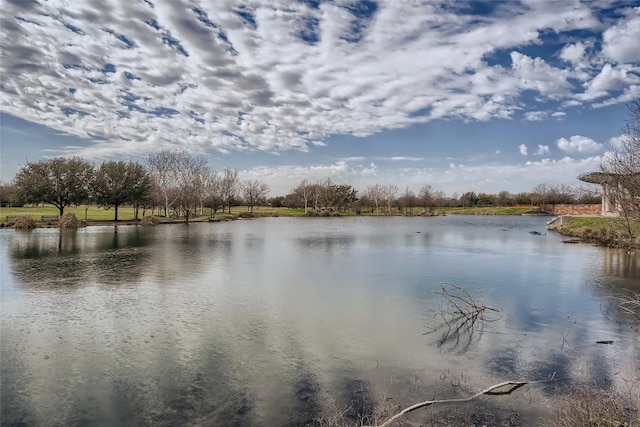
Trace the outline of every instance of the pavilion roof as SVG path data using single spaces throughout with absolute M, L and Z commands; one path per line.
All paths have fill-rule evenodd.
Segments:
M 605 172 L 592 172 L 588 173 L 585 173 L 578 176 L 579 180 L 584 182 L 596 184 L 610 184 L 615 183 L 620 181 L 624 178 L 627 178 L 631 176 L 635 176 L 636 174 L 627 175 Z

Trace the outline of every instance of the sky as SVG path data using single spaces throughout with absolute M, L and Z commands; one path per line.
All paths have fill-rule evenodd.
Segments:
M 640 97 L 640 1 L 522 0 L 518 1 L 402 0 L 188 0 L 16 1 L 0 0 L 0 179 L 8 183 L 25 162 L 75 154 L 97 164 L 106 160 L 144 161 L 149 154 L 162 149 L 183 150 L 206 157 L 212 169 L 236 168 L 243 179 L 258 179 L 270 185 L 272 195 L 285 195 L 303 179 L 314 181 L 328 178 L 363 190 L 374 183 L 393 184 L 416 191 L 427 184 L 448 194 L 467 192 L 529 191 L 540 183 L 579 185 L 578 174 L 599 169 L 600 159 L 621 134 L 628 118 L 626 103 Z

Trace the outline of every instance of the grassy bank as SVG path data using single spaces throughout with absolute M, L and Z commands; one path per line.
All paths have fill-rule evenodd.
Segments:
M 35 220 L 39 221 L 42 216 L 54 216 L 59 214 L 58 209 L 51 205 L 34 207 L 4 207 L 0 208 L 0 222 L 7 222 L 6 217 L 9 216 L 32 215 Z M 262 207 L 254 207 L 254 216 L 304 216 L 304 209 L 297 209 Z M 114 219 L 114 210 L 92 205 L 86 211 L 86 219 L 90 221 L 108 221 Z M 129 221 L 134 219 L 134 208 L 126 206 L 122 206 L 118 208 L 118 219 L 122 221 Z M 240 206 L 231 208 L 231 214 L 225 213 L 218 211 L 215 216 L 227 217 L 225 216 L 239 216 L 247 212 L 247 206 Z M 65 208 L 64 212 L 74 213 L 78 219 L 85 220 L 85 207 L 83 206 Z M 211 211 L 205 208 L 204 215 L 209 216 Z M 139 210 L 139 217 L 142 217 L 142 210 Z M 146 215 L 151 215 L 151 211 L 147 210 Z
M 529 213 L 531 208 L 525 207 L 476 207 L 474 208 L 442 208 L 434 209 L 434 214 L 484 215 L 519 215 Z M 58 209 L 50 204 L 36 207 L 29 206 L 25 207 L 0 207 L 0 223 L 7 223 L 7 216 L 13 216 L 29 215 L 39 222 L 42 216 L 54 216 L 59 214 Z M 114 217 L 114 208 L 105 208 L 93 205 L 85 210 L 85 206 L 69 207 L 65 208 L 65 213 L 74 213 L 78 219 L 92 221 L 111 221 Z M 263 217 L 267 216 L 298 217 L 305 216 L 305 209 L 276 208 L 262 206 L 253 208 L 252 216 Z M 236 206 L 231 208 L 231 213 L 218 211 L 215 216 L 223 218 L 248 216 L 248 208 L 244 206 Z M 129 206 L 121 206 L 118 210 L 118 221 L 130 221 L 134 219 L 134 209 Z M 326 211 L 310 211 L 308 216 L 334 216 Z M 362 210 L 361 216 L 387 216 L 383 211 L 373 214 L 368 210 Z M 339 212 L 339 216 L 350 216 L 357 215 L 354 211 Z M 424 209 L 416 207 L 414 215 L 421 215 Z M 205 216 L 210 216 L 210 210 L 205 208 L 203 214 Z M 399 212 L 395 211 L 392 215 L 403 215 Z M 139 217 L 142 217 L 142 210 L 139 210 Z M 145 215 L 151 215 L 151 211 L 147 211 Z
M 622 219 L 618 218 L 586 217 L 576 217 L 570 219 L 556 230 L 561 234 L 572 237 L 606 246 L 617 247 L 631 247 L 640 248 L 640 222 L 635 223 L 632 228 L 632 232 L 634 237 L 630 237 Z
M 0 222 L 6 222 L 6 216 L 32 215 L 35 220 L 39 220 L 43 216 L 54 216 L 59 214 L 59 210 L 55 207 L 51 205 L 34 207 L 4 207 L 0 208 Z M 114 210 L 91 205 L 87 211 L 87 220 L 113 220 L 114 216 Z M 130 207 L 118 207 L 118 214 L 119 220 L 132 220 L 134 217 L 134 209 Z M 85 206 L 79 206 L 77 207 L 69 207 L 65 208 L 64 212 L 74 213 L 78 219 L 85 219 Z
M 434 211 L 444 214 L 476 215 L 520 215 L 529 213 L 532 209 L 529 207 L 465 207 L 463 208 L 457 207 L 451 208 L 439 208 Z

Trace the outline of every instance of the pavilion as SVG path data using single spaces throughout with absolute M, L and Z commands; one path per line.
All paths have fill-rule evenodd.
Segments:
M 605 172 L 590 172 L 578 176 L 579 181 L 595 184 L 600 184 L 602 187 L 602 206 L 601 215 L 607 217 L 616 217 L 620 215 L 622 207 L 620 197 L 627 191 L 624 187 L 623 182 L 627 179 L 628 175 L 623 175 Z

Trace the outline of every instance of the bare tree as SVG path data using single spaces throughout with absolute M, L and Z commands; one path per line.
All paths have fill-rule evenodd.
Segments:
M 407 186 L 404 193 L 398 200 L 398 204 L 401 209 L 403 209 L 405 214 L 413 215 L 413 208 L 417 205 L 418 199 L 413 191 L 412 192 Z
M 297 195 L 301 200 L 301 201 L 304 206 L 304 210 L 306 214 L 308 210 L 308 203 L 314 191 L 314 185 L 310 184 L 308 180 L 303 179 L 299 185 L 292 192 Z
M 640 220 L 640 98 L 629 103 L 630 119 L 623 134 L 616 142 L 609 147 L 610 151 L 604 156 L 600 169 L 605 173 L 614 199 L 629 236 L 633 238 L 633 223 Z
M 399 190 L 397 185 L 393 184 L 388 184 L 383 187 L 383 195 L 387 208 L 387 213 L 390 214 L 391 212 L 391 208 L 396 199 Z
M 420 201 L 424 207 L 425 211 L 430 209 L 433 204 L 434 198 L 434 192 L 432 186 L 427 184 L 420 189 L 418 197 Z
M 546 205 L 549 197 L 553 192 L 553 188 L 550 184 L 546 183 L 540 183 L 532 190 L 531 195 L 531 200 L 532 204 L 537 204 L 541 210 L 545 210 Z
M 202 200 L 202 195 L 205 191 L 205 183 L 206 177 L 209 172 L 207 165 L 207 160 L 203 157 L 192 156 L 185 152 L 180 152 L 176 154 L 174 174 L 179 193 L 176 202 L 185 219 L 185 223 L 188 223 L 190 218 L 196 211 Z
M 323 189 L 323 183 L 319 181 L 314 184 L 311 185 L 310 190 L 310 195 L 309 197 L 312 204 L 314 210 L 318 210 L 320 201 L 322 195 Z
M 372 201 L 375 207 L 375 212 L 378 213 L 379 206 L 383 199 L 383 186 L 379 184 L 375 184 L 371 186 L 368 186 L 365 192 L 366 198 Z
M 319 202 L 322 207 L 327 208 L 331 207 L 336 202 L 335 198 L 334 185 L 331 179 L 329 177 L 325 180 L 316 184 L 320 186 L 320 200 Z
M 165 150 L 153 153 L 149 155 L 147 161 L 151 175 L 155 184 L 154 188 L 163 200 L 164 204 L 164 215 L 168 217 L 170 207 L 174 204 L 179 196 L 177 189 L 176 174 L 176 164 L 180 156 L 180 152 Z
M 508 206 L 512 201 L 513 198 L 509 192 L 505 190 L 501 190 L 497 195 L 497 200 L 499 205 L 505 207 L 503 206 Z
M 448 200 L 446 194 L 442 191 L 435 191 L 433 194 L 434 203 L 437 207 L 441 207 L 447 204 Z
M 267 199 L 267 195 L 269 191 L 269 186 L 265 183 L 261 182 L 257 180 L 249 180 L 242 183 L 241 188 L 245 204 L 246 203 L 249 210 L 252 214 L 254 206 L 262 205 L 266 204 Z
M 231 213 L 231 207 L 232 203 L 238 189 L 239 181 L 238 174 L 237 170 L 233 169 L 226 168 L 222 177 L 221 176 L 220 188 L 223 200 L 223 212 L 225 204 L 228 208 L 228 212 Z
M 210 208 L 211 213 L 210 214 L 213 219 L 217 210 L 224 207 L 224 198 L 222 192 L 222 177 L 215 171 L 209 170 L 204 179 L 204 189 L 203 206 Z

